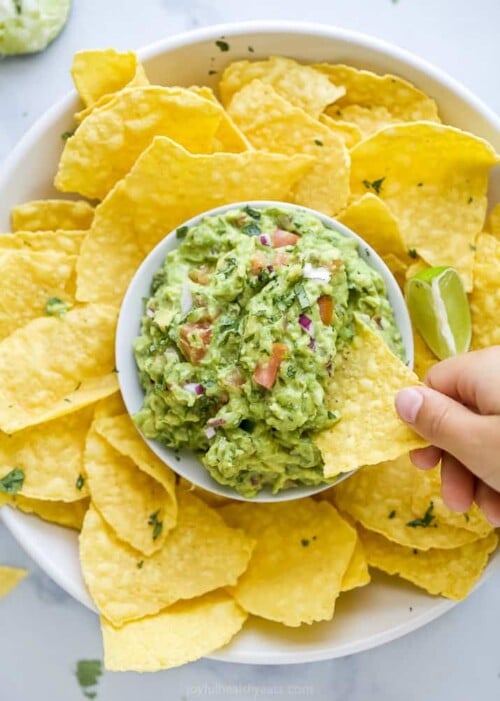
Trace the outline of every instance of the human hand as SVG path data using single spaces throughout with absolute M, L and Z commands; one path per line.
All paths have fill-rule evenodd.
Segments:
M 467 511 L 474 499 L 492 525 L 500 527 L 500 345 L 489 348 L 452 357 L 433 366 L 424 379 L 426 387 L 413 387 L 402 390 L 396 395 L 395 404 L 399 416 L 433 445 L 410 452 L 411 461 L 420 469 L 431 469 L 441 460 L 442 497 L 449 508 L 459 512 Z

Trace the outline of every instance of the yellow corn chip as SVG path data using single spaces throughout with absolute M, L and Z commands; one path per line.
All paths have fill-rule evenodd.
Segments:
M 7 595 L 14 588 L 28 575 L 28 570 L 4 566 L 0 566 L 0 599 Z
M 347 204 L 349 193 L 349 155 L 342 139 L 335 134 L 327 127 L 308 115 L 305 111 L 292 105 L 280 96 L 271 86 L 256 80 L 244 87 L 234 95 L 227 111 L 255 148 L 260 149 L 267 149 L 290 156 L 299 153 L 314 157 L 316 162 L 307 174 L 296 183 L 292 191 L 292 201 L 316 209 L 333 216 Z
M 418 379 L 410 369 L 390 351 L 382 338 L 364 324 L 357 321 L 357 334 L 342 356 L 337 356 L 337 366 L 326 390 L 327 403 L 332 410 L 340 413 L 340 422 L 316 435 L 315 442 L 322 454 L 324 462 L 324 473 L 327 478 L 358 468 L 364 464 L 372 464 L 395 458 L 409 450 L 427 445 L 425 441 L 400 420 L 394 408 L 394 397 L 397 391 L 405 387 L 418 384 Z
M 222 117 L 216 132 L 213 142 L 213 152 L 231 152 L 238 153 L 252 149 L 251 145 L 244 135 L 238 128 L 226 111 L 222 110 Z M 206 86 L 193 86 L 189 89 L 198 95 L 219 105 L 220 104 L 211 89 Z
M 321 114 L 318 120 L 341 138 L 348 149 L 350 149 L 360 141 L 362 140 L 363 136 L 361 130 L 357 125 L 350 122 L 345 122 L 341 120 L 334 120 L 326 114 Z
M 416 329 L 413 329 L 414 349 L 414 371 L 420 380 L 423 380 L 432 366 L 439 362 L 420 335 Z
M 372 189 L 387 203 L 396 218 L 408 249 L 414 249 L 430 266 L 450 265 L 456 268 L 462 276 L 467 292 L 472 288 L 473 246 L 476 235 L 481 230 L 486 210 L 486 198 L 489 170 L 498 160 L 493 148 L 482 139 L 448 126 L 426 123 L 398 124 L 379 132 L 356 146 L 352 149 L 351 186 L 354 194 L 361 195 Z
M 130 418 L 126 416 L 103 418 L 96 421 L 87 438 L 85 454 L 85 469 L 93 503 L 120 539 L 145 555 L 151 555 L 162 547 L 169 531 L 175 526 L 177 519 L 177 506 L 175 494 L 175 475 L 146 446 L 134 427 Z M 115 439 L 112 443 L 108 437 L 109 433 Z
M 470 299 L 470 304 L 472 320 L 472 349 L 479 349 L 500 343 L 500 240 L 489 234 L 481 234 L 476 241 L 476 249 L 474 267 L 474 287 Z
M 180 477 L 178 483 L 178 488 L 201 499 L 211 507 L 215 508 L 233 503 L 236 501 L 228 497 L 211 492 L 209 492 L 193 484 L 183 477 Z
M 91 507 L 86 516 L 80 540 L 80 554 L 84 577 L 90 592 L 101 613 L 115 625 L 153 614 L 181 599 L 190 599 L 217 588 L 233 584 L 246 568 L 253 548 L 253 541 L 241 531 L 227 527 L 220 515 L 194 496 L 178 492 L 178 521 L 176 527 L 169 533 L 161 550 L 147 558 L 118 539 L 95 508 Z
M 238 581 L 232 592 L 242 608 L 250 613 L 294 627 L 302 624 L 331 619 L 334 613 L 335 603 L 342 586 L 342 581 L 352 556 L 356 541 L 356 531 L 343 519 L 328 502 L 303 499 L 295 501 L 270 504 L 258 504 L 242 503 L 223 507 L 220 511 L 229 525 L 243 528 L 257 543 L 248 568 Z
M 468 511 L 460 513 L 451 510 L 444 504 L 441 494 L 441 488 L 440 469 L 437 467 L 430 470 L 417 470 L 415 485 L 412 497 L 412 509 L 414 513 L 424 513 L 432 500 L 433 506 L 433 513 L 443 523 L 475 533 L 479 537 L 485 537 L 493 530 L 493 526 L 489 523 L 480 508 L 474 502 Z
M 126 671 L 149 672 L 172 668 L 200 658 L 226 645 L 239 631 L 245 622 L 247 615 L 230 596 L 220 591 L 209 593 L 192 601 L 180 602 L 156 615 L 128 623 L 121 628 L 117 628 L 103 618 L 101 622 L 104 646 L 104 660 L 106 669 L 112 671 Z
M 380 534 L 393 541 L 410 548 L 425 550 L 432 548 L 448 549 L 458 547 L 477 540 L 477 535 L 463 528 L 458 528 L 449 525 L 434 513 L 434 505 L 430 501 L 426 506 L 425 510 L 415 513 L 412 507 L 413 493 L 418 480 L 417 470 L 411 463 L 408 456 L 404 455 L 396 460 L 375 465 L 364 467 L 329 491 L 328 495 L 340 509 L 365 527 Z
M 0 342 L 0 366 L 2 370 L 2 381 L 0 387 L 0 430 L 9 433 L 70 413 L 113 393 L 117 388 L 116 373 L 112 372 L 114 365 L 114 334 L 116 322 L 116 309 L 102 305 L 88 305 L 71 310 L 63 317 L 46 317 L 32 321 Z
M 395 544 L 381 536 L 360 528 L 360 534 L 365 550 L 369 565 L 392 575 L 397 575 L 424 589 L 433 595 L 441 595 L 454 600 L 460 600 L 466 597 L 479 580 L 488 560 L 489 555 L 497 548 L 498 536 L 493 532 L 486 537 L 463 546 L 447 550 L 431 549 L 424 552 Z
M 352 590 L 369 584 L 371 580 L 370 574 L 368 568 L 368 564 L 361 541 L 358 537 L 350 562 L 342 580 L 341 591 L 344 592 Z
M 55 230 L 53 231 L 18 231 L 15 233 L 0 234 L 0 254 L 8 250 L 22 250 L 36 252 L 52 252 L 63 253 L 69 256 L 74 256 L 79 254 L 81 244 L 86 233 L 85 231 L 71 230 Z
M 500 203 L 496 204 L 489 214 L 486 225 L 485 230 L 489 233 L 493 234 L 497 239 L 500 239 Z
M 20 250 L 4 250 L 0 249 L 0 341 L 29 322 L 47 313 L 51 300 L 63 300 L 70 308 L 75 300 L 68 289 L 70 277 L 74 269 L 75 259 L 64 254 L 52 252 L 35 252 Z
M 83 456 L 86 438 L 92 419 L 94 408 L 90 406 L 45 423 L 20 431 L 12 435 L 0 433 L 0 479 L 16 466 L 24 472 L 24 481 L 20 495 L 34 499 L 69 502 L 79 500 L 88 495 L 87 484 L 78 479 L 83 475 Z
M 77 192 L 89 198 L 103 199 L 116 183 L 127 174 L 139 156 L 157 135 L 167 136 L 193 152 L 207 153 L 211 151 L 214 137 L 222 117 L 222 108 L 184 88 L 171 88 L 156 86 L 146 86 L 123 90 L 104 106 L 97 108 L 85 119 L 72 138 L 67 140 L 59 165 L 54 184 L 61 191 Z
M 117 391 L 96 404 L 94 419 L 96 421 L 105 417 L 111 417 L 123 414 L 127 411 L 122 398 L 120 391 Z
M 249 83 L 256 79 L 272 86 L 279 95 L 292 104 L 316 118 L 323 112 L 326 106 L 338 100 L 345 92 L 344 88 L 333 85 L 329 78 L 310 66 L 300 64 L 291 59 L 282 57 L 271 57 L 267 60 L 252 62 L 244 60 L 232 63 L 225 70 L 219 86 L 222 102 L 227 109 L 234 94 L 241 90 Z
M 363 238 L 384 260 L 393 273 L 403 274 L 411 261 L 396 219 L 385 202 L 372 193 L 367 193 L 359 199 L 351 203 L 346 210 L 339 215 L 338 220 Z
M 421 120 L 439 122 L 436 102 L 410 83 L 395 75 L 379 75 L 367 70 L 361 70 L 342 64 L 316 64 L 315 68 L 328 76 L 332 83 L 345 88 L 345 94 L 338 99 L 334 105 L 327 108 L 327 114 L 335 118 L 356 124 L 366 136 L 392 123 L 420 121 Z
M 254 151 L 237 154 L 223 153 L 208 155 L 193 155 L 166 137 L 156 137 L 150 147 L 141 155 L 128 175 L 119 182 L 96 211 L 95 220 L 88 236 L 83 243 L 80 257 L 77 264 L 77 298 L 83 301 L 104 301 L 118 304 L 144 254 L 177 226 L 194 215 L 214 207 L 232 202 L 264 198 L 272 200 L 282 200 L 294 184 L 310 167 L 313 160 L 306 156 L 296 155 L 291 157 Z
M 81 499 L 77 501 L 69 502 L 47 501 L 29 498 L 18 495 L 13 496 L 0 493 L 0 507 L 6 504 L 23 512 L 29 514 L 33 514 L 46 521 L 52 523 L 79 531 L 81 530 L 85 514 L 89 507 L 89 498 Z
M 54 199 L 50 200 L 38 200 L 25 203 L 14 207 L 11 212 L 12 232 L 70 230 L 84 230 L 89 228 L 92 222 L 94 211 L 93 207 L 85 201 L 61 200 Z
M 114 93 L 126 87 L 132 87 L 138 85 L 147 85 L 148 81 L 145 75 L 144 70 L 135 53 L 131 51 L 120 53 L 112 49 L 105 50 L 92 50 L 80 51 L 75 54 L 71 70 L 72 77 L 76 88 L 85 105 L 92 105 L 104 96 Z

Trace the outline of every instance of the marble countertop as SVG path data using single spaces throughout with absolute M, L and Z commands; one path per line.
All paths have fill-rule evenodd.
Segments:
M 164 36 L 213 23 L 255 19 L 303 20 L 334 24 L 372 34 L 414 51 L 445 70 L 468 86 L 492 108 L 500 111 L 500 93 L 492 88 L 498 85 L 500 3 L 496 0 L 309 0 L 306 4 L 297 0 L 182 0 L 75 0 L 72 16 L 62 36 L 42 55 L 0 61 L 0 162 L 39 115 L 71 88 L 68 70 L 75 49 L 94 47 L 138 48 Z M 500 657 L 498 637 L 500 622 L 500 576 L 490 579 L 465 602 L 435 622 L 402 639 L 356 656 L 325 662 L 291 666 L 266 667 L 231 665 L 208 660 L 154 675 L 104 673 L 98 688 L 97 701 L 134 701 L 138 698 L 175 701 L 204 697 L 226 700 L 292 696 L 335 701 L 418 701 L 498 701 L 500 697 Z M 0 604 L 0 701 L 78 701 L 84 698 L 74 676 L 76 660 L 103 657 L 97 618 L 65 594 L 36 566 L 0 524 L 0 564 L 26 567 L 31 575 Z

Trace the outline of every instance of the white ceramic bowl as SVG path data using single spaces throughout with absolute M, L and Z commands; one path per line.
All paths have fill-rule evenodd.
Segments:
M 482 136 L 500 150 L 500 119 L 479 100 L 457 82 L 425 61 L 385 42 L 347 30 L 320 25 L 279 21 L 257 22 L 203 28 L 190 33 L 163 40 L 139 52 L 152 82 L 190 85 L 196 82 L 215 85 L 218 76 L 208 77 L 209 67 L 219 70 L 229 61 L 248 56 L 247 46 L 253 45 L 255 59 L 281 53 L 305 61 L 340 61 L 382 72 L 394 72 L 413 82 L 437 100 L 444 121 Z M 430 596 L 408 584 L 382 575 L 375 575 L 370 586 L 344 594 L 339 601 L 333 621 L 292 629 L 254 618 L 229 646 L 211 657 L 219 660 L 259 664 L 297 663 L 339 657 L 371 648 L 410 632 L 439 616 L 454 606 L 454 602 Z M 79 106 L 74 92 L 50 109 L 25 136 L 4 164 L 0 177 L 0 230 L 8 230 L 10 207 L 30 199 L 58 195 L 51 184 L 61 151 L 60 135 L 73 124 L 72 115 Z M 3 520 L 22 546 L 56 582 L 89 608 L 93 606 L 84 585 L 79 567 L 76 534 L 5 507 L 2 512 Z M 500 197 L 500 176 L 498 169 L 491 182 L 492 201 Z M 214 44 L 222 35 L 230 42 L 230 52 L 220 53 Z M 489 565 L 485 576 L 500 568 L 500 556 L 498 552 Z
M 181 242 L 171 231 L 148 255 L 136 272 L 128 288 L 121 306 L 116 337 L 116 362 L 120 387 L 125 405 L 132 416 L 139 411 L 143 403 L 144 392 L 139 380 L 138 371 L 133 352 L 133 342 L 140 332 L 141 320 L 144 313 L 144 299 L 149 297 L 153 275 L 162 265 L 167 254 Z M 380 274 L 386 286 L 388 299 L 394 312 L 395 320 L 402 337 L 408 366 L 413 368 L 413 342 L 411 324 L 403 295 L 391 272 L 373 248 L 344 225 L 318 211 L 283 202 L 269 201 L 252 201 L 225 205 L 197 215 L 181 225 L 191 228 L 205 218 L 249 205 L 256 209 L 278 206 L 286 210 L 305 211 L 321 220 L 324 225 L 329 227 L 346 237 L 358 241 L 358 253 L 365 262 Z M 334 482 L 317 486 L 303 485 L 274 494 L 267 487 L 252 498 L 244 497 L 231 488 L 215 481 L 194 453 L 185 450 L 178 453 L 156 441 L 147 439 L 141 434 L 144 440 L 160 459 L 176 472 L 203 489 L 224 496 L 243 501 L 262 502 L 287 501 L 313 495 L 348 477 L 353 472 L 341 474 Z

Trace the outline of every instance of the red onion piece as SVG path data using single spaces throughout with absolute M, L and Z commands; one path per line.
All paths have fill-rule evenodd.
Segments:
M 267 246 L 271 246 L 271 241 L 270 237 L 266 234 L 262 234 L 259 236 L 259 240 L 262 245 Z
M 307 315 L 301 314 L 299 317 L 299 323 L 302 328 L 308 333 L 311 335 L 313 334 L 312 321 Z
M 193 299 L 190 288 L 189 284 L 187 281 L 183 283 L 181 292 L 180 301 L 181 310 L 183 315 L 186 315 L 191 309 L 193 305 Z
M 207 424 L 208 427 L 213 427 L 213 428 L 221 426 L 225 424 L 226 420 L 222 418 L 213 418 L 208 421 Z
M 205 434 L 206 436 L 209 440 L 215 437 L 216 433 L 215 428 L 211 427 L 207 427 L 205 430 Z
M 198 396 L 200 396 L 204 394 L 204 386 L 199 383 L 188 383 L 184 385 L 184 390 L 189 391 Z

